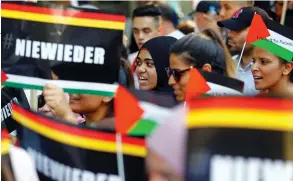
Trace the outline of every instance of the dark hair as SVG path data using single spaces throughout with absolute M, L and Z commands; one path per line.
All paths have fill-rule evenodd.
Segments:
M 132 19 L 134 19 L 136 17 L 142 17 L 146 16 L 153 17 L 155 21 L 157 26 L 159 25 L 159 17 L 161 16 L 161 12 L 160 12 L 159 8 L 153 5 L 144 5 L 146 6 L 142 6 L 135 9 L 134 10 L 132 14 Z
M 236 69 L 235 64 L 232 59 L 229 53 L 227 48 L 219 36 L 211 29 L 208 29 L 199 34 L 192 33 L 180 39 L 176 42 L 170 52 L 178 56 L 182 56 L 183 59 L 189 63 L 189 64 L 198 68 L 202 68 L 205 64 L 209 64 L 212 66 L 212 70 L 220 74 L 225 74 L 231 77 L 235 76 Z
M 120 64 L 119 78 L 119 82 L 118 80 L 119 84 L 120 84 L 128 88 L 133 88 L 134 86 L 134 79 L 132 74 L 130 62 L 125 59 L 121 57 L 120 59 L 121 65 Z
M 179 23 L 178 16 L 174 9 L 169 6 L 170 5 L 165 4 L 162 4 L 158 5 L 158 7 L 160 10 L 162 18 L 163 19 L 167 21 L 173 22 L 172 23 L 174 26 L 175 29 L 176 27 Z
M 187 20 L 189 21 L 185 21 L 185 22 L 178 25 L 177 28 L 179 30 L 186 35 L 192 33 L 196 32 L 195 31 L 195 27 L 196 28 L 194 24 L 194 27 L 190 21 L 192 20 Z

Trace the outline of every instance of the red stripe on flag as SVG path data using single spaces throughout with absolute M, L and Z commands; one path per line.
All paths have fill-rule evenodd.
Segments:
M 26 110 L 15 104 L 13 104 L 13 111 L 15 111 L 31 120 L 38 124 L 41 124 L 50 128 L 70 134 L 94 139 L 101 140 L 116 142 L 116 138 L 115 133 L 104 133 L 96 131 L 82 129 L 77 127 L 71 126 L 53 121 L 53 120 L 48 119 L 38 115 Z M 123 143 L 134 144 L 134 145 L 145 146 L 145 143 L 143 139 L 134 138 L 128 137 L 123 137 L 122 140 Z
M 45 14 L 55 16 L 60 16 L 78 18 L 84 18 L 94 20 L 100 20 L 111 21 L 124 22 L 126 21 L 126 17 L 122 15 L 115 15 L 99 13 L 83 12 L 73 10 L 69 10 L 57 9 L 49 8 L 34 6 L 23 5 L 6 3 L 1 3 L 2 9 L 3 10 L 9 10 L 26 12 L 31 13 Z
M 2 141 L 4 139 L 10 139 L 10 136 L 7 130 L 6 129 L 2 129 L 1 132 L 1 137 Z
M 210 98 L 200 99 L 195 99 L 189 103 L 190 110 L 191 109 L 196 109 L 207 108 L 214 109 L 212 108 L 221 109 L 231 109 L 232 112 L 233 110 L 234 109 L 240 109 L 238 108 L 249 109 L 270 110 L 289 111 L 293 111 L 293 100 L 281 99 L 274 99 L 260 98 L 234 97 L 208 97 Z
M 1 83 L 5 82 L 8 78 L 6 74 L 1 70 Z

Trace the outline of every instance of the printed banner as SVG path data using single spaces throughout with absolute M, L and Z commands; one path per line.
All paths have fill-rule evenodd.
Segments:
M 16 121 L 12 118 L 12 104 L 15 103 L 19 104 L 24 107 L 27 108 L 29 108 L 30 107 L 27 99 L 23 90 L 9 87 L 4 87 L 2 88 L 1 89 L 1 126 L 2 128 L 6 128 L 9 132 L 11 132 L 17 129 L 18 125 Z
M 99 10 L 84 10 L 73 8 L 62 9 L 43 7 L 32 4 L 30 5 L 26 4 L 1 2 L 2 9 L 1 14 L 2 24 L 5 29 L 2 38 L 2 44 L 9 44 L 9 47 L 5 46 L 10 53 L 15 64 L 5 72 L 9 78 L 4 85 L 13 87 L 35 89 L 41 90 L 48 81 L 37 74 L 29 75 L 21 71 L 16 72 L 13 67 L 20 63 L 15 59 L 24 59 L 26 66 L 31 67 L 36 61 L 43 65 L 45 64 L 50 66 L 61 82 L 58 85 L 65 89 L 66 92 L 75 93 L 82 93 L 113 96 L 116 89 L 115 83 L 118 79 L 120 60 L 119 50 L 122 45 L 122 37 L 126 18 L 121 14 Z M 9 32 L 16 26 L 22 27 L 20 25 L 25 26 L 26 34 Z M 4 64 L 12 58 L 3 59 Z
M 44 117 L 13 104 L 13 118 L 23 126 L 22 134 L 22 139 L 19 145 L 24 148 L 34 159 L 36 165 L 40 180 L 45 181 L 50 181 L 54 180 L 63 181 L 70 180 L 83 181 L 96 180 L 119 181 L 121 180 L 118 174 L 117 159 L 117 151 L 116 134 L 102 131 L 86 127 L 78 126 L 55 120 Z M 126 181 L 146 180 L 144 164 L 144 159 L 146 155 L 146 151 L 144 139 L 131 137 L 122 136 L 122 148 Z
M 190 104 L 190 111 L 187 117 L 188 121 L 187 124 L 189 129 L 188 134 L 188 139 L 186 163 L 186 181 L 233 181 L 237 180 L 242 181 L 254 181 L 258 180 L 267 181 L 275 180 L 290 181 L 293 177 L 293 100 L 265 99 L 246 98 L 242 97 L 235 98 L 231 97 L 223 97 L 215 98 L 211 97 L 197 100 Z

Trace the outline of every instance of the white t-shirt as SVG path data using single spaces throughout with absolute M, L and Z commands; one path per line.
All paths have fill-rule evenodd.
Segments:
M 11 162 L 12 170 L 13 168 L 14 176 L 16 181 L 39 181 L 38 175 L 33 160 L 25 150 L 21 148 L 11 145 L 9 149 L 9 154 Z
M 180 30 L 176 30 L 172 32 L 167 35 L 168 36 L 175 37 L 173 38 L 179 39 L 185 36 L 185 34 L 183 34 Z

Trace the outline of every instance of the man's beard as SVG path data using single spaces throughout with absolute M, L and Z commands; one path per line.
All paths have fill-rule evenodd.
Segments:
M 233 56 L 241 53 L 241 50 L 231 50 L 231 47 L 228 43 L 228 39 L 227 37 L 226 46 L 227 46 L 229 51 L 232 57 Z

